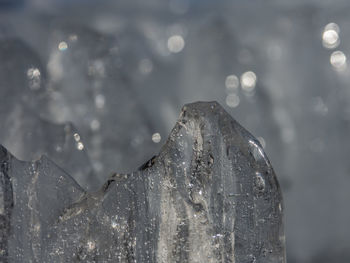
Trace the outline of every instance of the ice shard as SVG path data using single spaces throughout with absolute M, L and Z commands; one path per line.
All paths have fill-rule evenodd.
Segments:
M 2 147 L 0 156 L 1 170 L 1 209 L 0 244 L 3 261 L 12 262 L 33 261 L 38 262 L 225 262 L 246 263 L 251 262 L 268 263 L 285 263 L 285 240 L 283 228 L 283 209 L 281 192 L 273 169 L 258 141 L 232 118 L 220 105 L 214 102 L 199 102 L 184 106 L 180 116 L 166 143 L 158 154 L 132 174 L 113 174 L 98 192 L 85 193 L 74 180 L 46 158 L 32 163 L 19 162 Z
M 50 229 L 60 215 L 61 211 L 67 207 L 84 193 L 83 189 L 67 174 L 50 160 L 44 156 L 39 160 L 32 162 L 28 162 L 20 161 L 13 157 L 2 145 L 0 148 L 0 218 L 1 222 L 0 229 L 0 262 L 48 262 L 41 256 L 50 237 Z

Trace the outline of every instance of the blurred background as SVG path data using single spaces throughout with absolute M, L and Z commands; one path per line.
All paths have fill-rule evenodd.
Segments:
M 342 0 L 302 1 L 211 1 L 182 0 L 118 1 L 0 0 L 0 142 L 18 158 L 24 160 L 34 160 L 45 154 L 71 175 L 87 190 L 95 190 L 113 171 L 132 172 L 158 152 L 175 123 L 182 106 L 186 103 L 202 100 L 216 100 L 236 119 L 260 140 L 274 167 L 284 193 L 287 252 L 288 263 L 350 262 L 350 161 L 350 77 L 347 59 L 350 55 L 350 3 Z

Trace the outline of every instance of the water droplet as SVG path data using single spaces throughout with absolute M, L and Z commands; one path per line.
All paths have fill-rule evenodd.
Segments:
M 152 136 L 152 141 L 155 143 L 159 143 L 161 140 L 161 135 L 158 133 L 154 133 Z
M 347 59 L 345 55 L 342 51 L 335 51 L 331 54 L 330 61 L 330 62 L 334 69 L 338 71 L 343 71 L 346 69 L 347 65 Z
M 36 77 L 40 77 L 40 73 L 41 74 L 39 69 L 37 68 L 30 68 L 29 70 L 28 68 L 27 75 L 28 77 L 32 79 L 32 78 Z
M 77 149 L 81 151 L 84 149 L 84 144 L 83 143 L 79 141 L 77 144 Z
M 331 49 L 336 48 L 339 44 L 340 40 L 339 39 L 339 26 L 335 23 L 330 23 L 325 26 L 322 36 L 322 43 L 325 48 Z
M 257 80 L 256 74 L 254 72 L 250 71 L 243 73 L 241 77 L 241 85 L 243 90 L 247 92 L 252 92 L 255 88 Z
M 228 106 L 233 108 L 238 106 L 240 102 L 239 96 L 235 94 L 229 94 L 226 98 L 226 103 Z
M 29 80 L 29 85 L 30 89 L 34 90 L 38 90 L 40 88 L 41 80 L 41 73 L 39 69 L 37 68 L 29 68 L 27 71 L 27 76 Z
M 80 135 L 77 133 L 76 133 L 72 136 L 74 136 L 75 141 L 78 141 L 76 142 L 80 141 Z
M 230 75 L 228 76 L 227 76 L 225 81 L 225 85 L 228 91 L 234 91 L 238 89 L 239 85 L 239 80 L 237 76 L 235 75 Z
M 185 45 L 185 42 L 182 36 L 180 35 L 174 35 L 168 38 L 167 46 L 170 52 L 174 53 L 178 53 L 182 51 Z
M 58 48 L 60 51 L 64 51 L 67 50 L 68 46 L 68 44 L 64 41 L 63 41 L 59 43 Z

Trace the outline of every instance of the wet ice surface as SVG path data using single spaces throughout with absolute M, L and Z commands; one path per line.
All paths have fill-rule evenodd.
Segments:
M 0 98 L 1 116 L 15 116 L 8 94 L 17 97 L 31 90 L 32 108 L 35 116 L 62 124 L 72 120 L 84 146 L 83 151 L 76 151 L 83 168 L 93 169 L 98 181 L 96 189 L 103 183 L 112 171 L 129 172 L 157 153 L 176 120 L 180 107 L 186 103 L 201 100 L 217 100 L 232 115 L 258 138 L 271 159 L 284 191 L 288 262 L 349 262 L 350 213 L 348 207 L 350 181 L 348 160 L 349 108 L 349 69 L 348 64 L 350 36 L 348 17 L 349 4 L 342 0 L 328 1 L 271 1 L 265 5 L 253 3 L 218 3 L 200 6 L 193 2 L 181 1 L 137 1 L 137 6 L 127 3 L 112 5 L 78 5 L 71 9 L 52 1 L 56 6 L 42 5 L 40 1 L 31 1 L 22 12 L 0 13 L 0 34 L 2 39 L 15 38 L 25 42 L 30 47 L 25 53 L 7 48 L 8 63 L 14 63 L 26 58 L 34 62 L 18 70 L 13 67 L 2 75 L 1 92 L 11 86 L 10 92 Z M 68 155 L 52 156 L 36 145 L 56 142 L 52 135 L 48 141 L 34 139 L 16 140 L 17 136 L 24 138 L 31 132 L 22 125 L 15 136 L 11 136 L 11 143 L 1 142 L 17 157 L 24 160 L 36 159 L 43 153 L 70 174 L 88 174 L 66 166 Z M 121 107 L 110 104 L 108 98 L 113 85 L 113 92 L 123 93 Z M 67 140 L 67 151 L 73 151 L 78 145 L 75 141 Z M 80 106 L 69 104 L 79 101 L 75 89 L 82 94 Z M 104 84 L 97 94 L 92 90 L 99 82 Z M 36 68 L 40 69 L 41 88 L 37 90 L 38 78 Z M 0 133 L 9 133 L 1 119 Z M 115 73 L 114 77 L 100 74 L 103 70 Z M 55 69 L 62 70 L 61 78 L 55 78 Z M 31 154 L 20 155 L 28 150 L 29 142 L 33 149 Z M 17 118 L 9 118 L 14 125 Z M 125 112 L 120 109 L 126 109 L 128 116 L 125 120 Z M 30 90 L 27 81 L 34 84 Z M 44 96 L 35 96 L 44 90 Z M 67 84 L 72 90 L 64 90 Z M 116 125 L 120 121 L 124 126 Z
M 1 148 L 1 177 L 2 217 L 3 223 L 1 244 L 2 260 L 10 262 L 35 261 L 40 262 L 107 262 L 263 262 L 285 262 L 285 239 L 283 225 L 283 209 L 281 191 L 274 172 L 259 142 L 236 122 L 217 102 L 188 104 L 184 107 L 179 118 L 168 139 L 159 154 L 143 165 L 139 170 L 129 174 L 113 174 L 99 191 L 87 193 L 67 174 L 46 157 L 34 162 L 21 162 L 14 158 L 5 148 Z

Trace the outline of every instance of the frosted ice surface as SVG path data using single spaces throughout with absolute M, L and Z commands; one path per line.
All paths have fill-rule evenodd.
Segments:
M 258 141 L 232 118 L 219 104 L 199 102 L 185 106 L 167 141 L 158 154 L 132 174 L 113 174 L 98 192 L 85 193 L 73 179 L 45 157 L 35 162 L 20 162 L 10 155 L 5 148 L 1 149 L 0 163 L 1 215 L 2 222 L 0 242 L 2 257 L 10 262 L 36 261 L 41 262 L 232 262 L 240 263 L 251 262 L 285 262 L 285 241 L 283 229 L 283 209 L 281 191 L 274 172 Z

